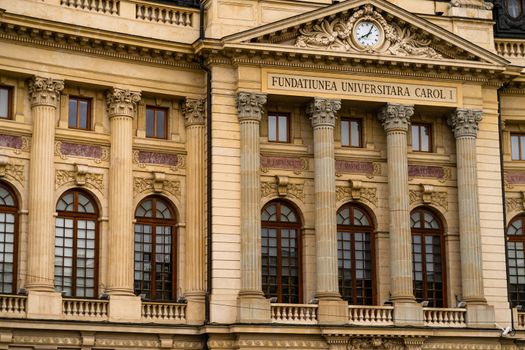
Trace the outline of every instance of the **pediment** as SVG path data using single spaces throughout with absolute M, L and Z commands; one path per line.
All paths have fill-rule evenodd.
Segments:
M 244 47 L 296 51 L 309 51 L 324 55 L 374 56 L 383 59 L 399 57 L 440 61 L 456 61 L 497 65 L 508 65 L 507 61 L 496 54 L 482 48 L 444 29 L 385 0 L 351 0 L 334 5 L 223 38 L 224 46 Z M 367 34 L 366 30 L 359 36 L 359 25 L 364 22 L 378 27 L 380 39 L 374 44 L 364 45 L 357 40 Z

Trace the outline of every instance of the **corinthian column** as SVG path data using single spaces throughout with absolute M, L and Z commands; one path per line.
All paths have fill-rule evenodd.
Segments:
M 241 206 L 241 288 L 238 299 L 239 312 L 238 316 L 239 322 L 266 322 L 270 320 L 270 304 L 264 297 L 262 290 L 261 273 L 261 245 L 260 196 L 260 178 L 259 174 L 260 162 L 259 128 L 261 119 L 267 99 L 267 95 L 241 92 L 238 96 L 238 116 L 240 124 L 240 130 L 241 152 L 240 156 Z
M 204 255 L 205 241 L 204 222 L 205 156 L 205 100 L 186 99 L 182 109 L 185 119 L 187 146 L 187 153 L 186 200 L 186 274 L 186 290 L 185 295 L 188 302 L 186 313 L 187 323 L 203 323 L 205 314 Z
M 396 307 L 395 314 L 396 324 L 419 324 L 422 320 L 422 311 L 420 305 L 416 303 L 413 293 L 412 258 L 412 245 L 410 219 L 408 176 L 407 141 L 407 134 L 410 124 L 410 119 L 414 112 L 414 106 L 388 103 L 378 112 L 378 118 L 387 134 L 387 151 L 390 223 L 389 228 L 390 256 L 391 297 Z
M 336 100 L 315 98 L 307 108 L 307 113 L 312 124 L 314 140 L 315 204 L 315 218 L 317 287 L 316 296 L 319 300 L 319 323 L 340 323 L 345 319 L 347 311 L 346 303 L 342 301 L 339 293 L 338 276 L 337 235 L 336 210 L 336 196 L 334 130 L 337 114 L 341 107 L 341 100 Z
M 457 176 L 460 241 L 462 285 L 462 296 L 467 305 L 467 320 L 470 325 L 481 327 L 493 326 L 494 321 L 493 310 L 486 305 L 486 300 L 484 296 L 481 241 L 480 214 L 478 195 L 477 160 L 476 139 L 483 113 L 479 110 L 465 109 L 458 109 L 448 117 L 448 123 L 454 133 L 456 140 L 457 168 Z
M 132 124 L 137 104 L 140 100 L 140 92 L 115 88 L 107 93 L 106 101 L 111 130 L 111 142 L 109 178 L 109 231 L 107 289 L 110 299 L 110 319 L 117 320 L 128 320 L 132 321 L 140 317 L 140 300 L 134 296 L 133 284 L 134 280 L 133 272 L 134 268 L 134 236 L 133 221 L 134 217 L 133 198 L 132 145 Z

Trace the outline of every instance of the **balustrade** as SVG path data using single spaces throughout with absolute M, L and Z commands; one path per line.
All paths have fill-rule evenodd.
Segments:
M 194 20 L 194 13 L 195 11 L 158 5 L 159 4 L 152 4 L 138 3 L 136 6 L 136 18 L 142 20 L 161 23 L 187 27 L 193 26 Z
M 108 301 L 104 300 L 80 299 L 63 299 L 63 316 L 67 319 L 86 319 L 107 320 L 108 314 Z
M 185 323 L 186 319 L 186 304 L 167 303 L 147 302 L 142 302 L 142 319 L 147 322 L 178 323 Z
M 348 316 L 349 314 L 349 324 L 356 325 L 367 325 L 371 326 L 382 325 L 394 325 L 394 306 L 367 306 L 349 305 Z
M 462 328 L 466 327 L 466 309 L 460 308 L 424 308 L 424 322 L 425 326 L 437 327 L 456 328 Z
M 26 316 L 26 302 L 27 298 L 26 296 L 10 295 L 0 295 L 0 317 L 17 318 L 22 318 Z
M 119 15 L 120 5 L 120 0 L 61 0 L 61 5 L 80 9 L 88 11 L 107 14 L 112 15 Z
M 305 324 L 318 324 L 318 306 L 309 304 L 271 304 L 271 318 L 273 323 L 282 323 Z

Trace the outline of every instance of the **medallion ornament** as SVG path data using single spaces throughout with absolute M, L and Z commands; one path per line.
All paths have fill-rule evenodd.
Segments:
M 141 98 L 141 92 L 127 90 L 125 89 L 114 88 L 106 93 L 106 102 L 108 113 L 110 118 L 119 116 L 122 117 L 130 117 L 132 118 L 135 114 L 136 107 Z
M 182 112 L 184 116 L 185 120 L 185 126 L 187 127 L 195 125 L 205 125 L 205 99 L 191 99 L 187 98 L 182 105 Z
M 341 100 L 331 99 L 314 98 L 314 99 L 308 106 L 306 112 L 310 119 L 312 124 L 313 128 L 322 127 L 335 127 L 336 117 L 337 119 L 337 113 L 341 108 Z
M 239 121 L 241 122 L 250 120 L 260 122 L 261 119 L 264 112 L 264 106 L 267 101 L 267 96 L 263 94 L 250 93 L 244 92 L 239 93 L 237 98 L 238 114 Z
M 410 105 L 394 104 L 388 103 L 382 108 L 378 114 L 378 118 L 386 132 L 395 131 L 402 131 L 407 132 L 410 124 L 410 119 L 414 113 L 414 106 Z
M 57 108 L 59 101 L 59 97 L 61 92 L 64 88 L 64 81 L 62 80 L 35 76 L 32 80 L 29 81 L 29 87 L 28 91 L 31 104 L 31 107 L 40 106 L 47 106 Z
M 465 109 L 458 109 L 450 115 L 448 119 L 448 124 L 451 128 L 456 138 L 469 137 L 476 138 L 479 128 L 479 124 L 483 118 L 483 113 L 481 110 Z

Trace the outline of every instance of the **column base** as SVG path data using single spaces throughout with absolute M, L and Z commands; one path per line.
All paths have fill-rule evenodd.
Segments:
M 344 300 L 339 297 L 335 298 L 325 298 L 319 299 L 318 306 L 318 320 L 319 324 L 326 325 L 328 324 L 333 325 L 343 325 L 348 323 L 348 303 Z
M 415 302 L 394 302 L 394 322 L 395 326 L 424 326 L 424 314 L 422 305 L 414 301 Z
M 472 328 L 495 328 L 495 314 L 494 307 L 490 305 L 484 304 L 471 304 L 467 303 L 466 310 L 467 310 L 466 315 L 467 327 Z
M 262 292 L 254 291 L 240 291 L 237 301 L 238 313 L 237 321 L 240 323 L 271 323 L 271 308 L 270 301 L 263 296 Z
M 205 317 L 205 308 L 206 292 L 189 292 L 184 294 L 187 301 L 186 314 L 186 318 L 187 324 L 194 325 L 200 325 L 204 323 Z
M 35 319 L 58 319 L 62 318 L 62 298 L 61 293 L 55 291 L 51 292 L 37 291 L 32 291 L 28 291 L 26 308 L 27 312 L 27 317 Z
M 110 295 L 109 297 L 108 314 L 110 322 L 141 322 L 141 318 L 142 302 L 139 296 L 132 296 Z

